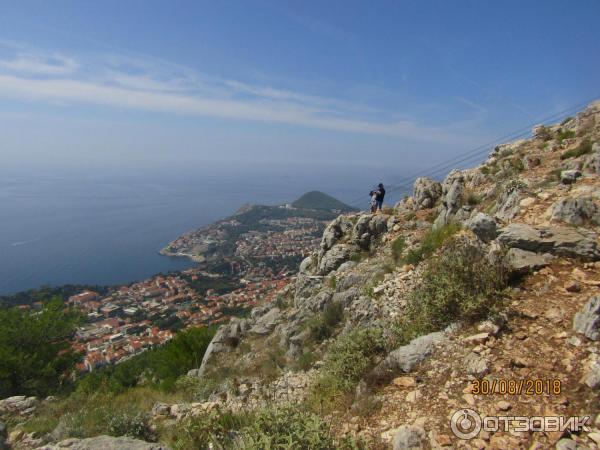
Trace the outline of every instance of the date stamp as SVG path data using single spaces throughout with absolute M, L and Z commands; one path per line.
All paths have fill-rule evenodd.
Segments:
M 525 395 L 530 396 L 553 395 L 560 395 L 562 390 L 562 382 L 558 379 L 535 379 L 476 379 L 471 382 L 471 394 L 476 395 Z

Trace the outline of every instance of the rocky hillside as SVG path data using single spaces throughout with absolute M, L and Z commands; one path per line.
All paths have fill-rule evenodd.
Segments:
M 219 329 L 199 366 L 183 380 L 189 388 L 185 400 L 154 403 L 151 418 L 157 430 L 177 430 L 175 437 L 167 431 L 158 438 L 166 447 L 191 448 L 211 442 L 214 448 L 240 446 L 247 448 L 271 448 L 332 448 L 597 449 L 600 445 L 600 159 L 600 102 L 558 125 L 534 127 L 532 138 L 497 146 L 478 168 L 451 171 L 441 183 L 422 177 L 415 181 L 413 195 L 396 204 L 392 215 L 348 214 L 334 219 L 324 231 L 319 248 L 303 261 L 294 284 L 281 292 L 276 302 L 255 308 L 247 319 L 234 319 Z M 590 416 L 584 431 L 521 431 L 514 427 L 514 416 Z M 465 407 L 481 416 L 511 416 L 509 429 L 481 430 L 469 439 L 462 439 L 451 429 L 451 417 L 459 411 L 458 432 L 471 430 L 463 420 Z M 238 417 L 253 411 L 260 411 L 252 432 Z M 276 446 L 283 429 L 297 446 Z M 22 433 L 9 438 L 17 448 L 32 437 Z M 275 413 L 265 413 L 265 408 L 284 412 L 285 420 Z M 212 422 L 205 418 L 227 416 L 229 420 Z M 100 448 L 80 446 L 77 442 L 68 448 Z M 323 435 L 319 421 L 327 425 Z M 48 448 L 63 448 L 51 443 Z

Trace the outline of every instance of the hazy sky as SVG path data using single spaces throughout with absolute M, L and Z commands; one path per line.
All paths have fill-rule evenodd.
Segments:
M 581 102 L 600 96 L 600 0 L 558 1 L 281 1 L 150 1 L 58 1 L 0 0 L 0 151 L 2 167 L 32 166 L 90 168 L 105 166 L 190 168 L 208 161 L 240 161 L 246 164 L 261 164 L 267 161 L 315 164 L 359 164 L 382 167 L 423 166 L 446 159 Z

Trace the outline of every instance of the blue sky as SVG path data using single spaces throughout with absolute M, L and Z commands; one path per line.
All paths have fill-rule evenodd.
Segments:
M 187 168 L 213 161 L 248 164 L 362 165 L 377 168 L 403 167 L 416 168 L 447 159 L 583 101 L 600 96 L 600 4 L 597 0 L 561 1 L 265 1 L 10 1 L 0 1 L 0 151 L 4 167 L 32 165 L 47 167 L 158 167 Z

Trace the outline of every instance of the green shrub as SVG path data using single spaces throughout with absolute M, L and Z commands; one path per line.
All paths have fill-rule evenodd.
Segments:
M 212 448 L 221 450 L 230 448 L 245 449 L 301 450 L 306 449 L 328 450 L 341 449 L 357 449 L 366 448 L 362 443 L 346 438 L 339 440 L 334 437 L 329 424 L 317 415 L 293 405 L 261 409 L 251 412 L 213 412 L 186 419 L 170 430 L 168 441 L 174 450 L 188 450 L 203 448 Z
M 576 135 L 575 131 L 571 130 L 560 130 L 557 134 L 557 140 L 560 144 L 564 139 L 570 139 L 575 137 Z
M 425 235 L 420 243 L 419 247 L 409 250 L 404 260 L 405 263 L 410 264 L 417 264 L 430 255 L 447 241 L 453 235 L 460 230 L 460 225 L 452 223 L 436 229 L 430 229 Z
M 320 342 L 330 337 L 333 333 L 335 327 L 343 318 L 343 307 L 340 302 L 332 301 L 325 306 L 324 310 L 316 315 L 308 321 L 308 327 L 311 338 L 316 341 Z
M 592 142 L 589 140 L 585 140 L 577 147 L 573 149 L 567 151 L 560 156 L 562 160 L 579 157 L 586 154 L 590 154 L 592 151 Z
M 481 166 L 479 169 L 482 174 L 486 175 L 490 173 L 490 168 L 487 166 Z
M 481 197 L 477 194 L 471 191 L 468 191 L 465 196 L 464 200 L 466 204 L 473 206 L 477 205 L 482 202 L 481 201 Z
M 442 329 L 451 323 L 459 321 L 470 322 L 485 318 L 498 310 L 502 299 L 502 293 L 508 282 L 508 274 L 503 261 L 492 263 L 482 249 L 455 240 L 446 247 L 441 255 L 429 261 L 419 284 L 409 296 L 405 314 L 397 325 L 396 330 L 400 343 L 405 343 L 417 336 Z
M 337 285 L 337 278 L 335 275 L 331 275 L 328 279 L 328 284 L 331 289 L 335 290 Z
M 522 172 L 525 168 L 524 164 L 521 158 L 515 158 L 511 160 L 511 167 L 517 172 Z
M 392 254 L 393 258 L 396 263 L 400 263 L 402 258 L 403 253 L 406 248 L 406 241 L 404 237 L 400 236 L 394 240 L 392 244 Z
M 82 318 L 78 312 L 64 307 L 59 297 L 44 303 L 42 310 L 38 312 L 24 311 L 17 308 L 8 308 L 0 307 L 0 398 L 16 395 L 30 395 L 45 396 L 58 391 L 68 384 L 69 377 L 64 377 L 72 372 L 76 363 L 81 359 L 81 355 L 72 350 L 71 339 Z
M 538 136 L 544 141 L 548 141 L 552 139 L 552 133 L 550 129 L 548 127 L 544 126 L 540 126 L 540 128 L 537 133 Z
M 314 385 L 312 389 L 309 401 L 313 406 L 329 409 L 338 405 L 353 389 L 358 381 L 372 368 L 374 359 L 385 351 L 385 344 L 381 330 L 373 328 L 357 328 L 349 333 L 339 337 L 329 349 L 324 361 L 320 377 Z

